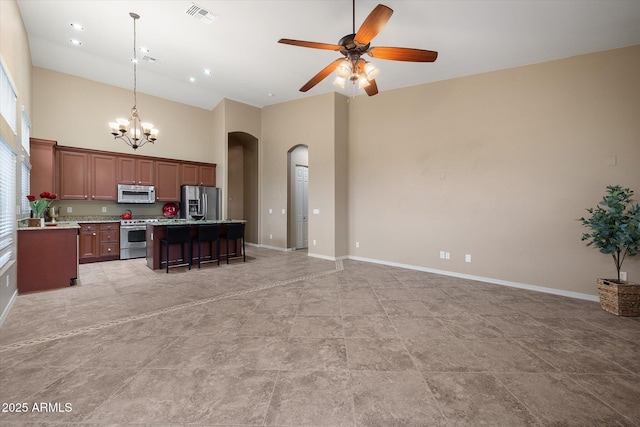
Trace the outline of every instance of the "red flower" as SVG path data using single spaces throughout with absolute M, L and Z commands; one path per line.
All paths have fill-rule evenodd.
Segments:
M 26 196 L 28 197 L 27 198 L 29 202 L 31 202 L 35 201 L 35 196 L 31 194 L 30 194 Z
M 46 191 L 40 194 L 40 198 L 49 198 L 50 193 Z

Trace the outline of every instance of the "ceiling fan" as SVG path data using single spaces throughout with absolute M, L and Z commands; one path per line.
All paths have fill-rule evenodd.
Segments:
M 365 53 L 374 58 L 399 61 L 414 62 L 432 62 L 437 59 L 438 53 L 434 51 L 410 48 L 394 47 L 370 47 L 370 42 L 383 28 L 393 13 L 392 9 L 379 3 L 367 17 L 356 33 L 355 28 L 355 0 L 353 0 L 353 33 L 345 36 L 336 44 L 330 44 L 297 40 L 283 38 L 277 42 L 302 47 L 338 51 L 346 58 L 339 58 L 328 65 L 307 82 L 299 91 L 305 92 L 319 83 L 335 70 L 337 75 L 334 84 L 343 88 L 347 80 L 354 84 L 357 82 L 366 92 L 370 96 L 377 94 L 378 90 L 375 78 L 379 71 L 369 62 L 361 58 Z

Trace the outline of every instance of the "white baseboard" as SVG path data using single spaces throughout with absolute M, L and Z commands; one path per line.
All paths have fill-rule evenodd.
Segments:
M 275 250 L 285 252 L 289 252 L 295 250 L 292 248 L 284 248 L 272 246 L 261 244 L 257 245 L 254 245 L 257 247 Z
M 599 302 L 598 296 L 550 288 L 527 284 L 496 279 L 460 273 L 417 266 L 361 257 L 353 256 L 347 256 L 348 259 L 408 269 L 449 276 L 472 280 L 494 284 L 540 292 L 578 299 Z
M 18 293 L 17 289 L 16 289 L 10 299 L 9 302 L 5 308 L 0 316 L 0 326 L 3 326 L 2 325 L 9 313 L 17 297 Z

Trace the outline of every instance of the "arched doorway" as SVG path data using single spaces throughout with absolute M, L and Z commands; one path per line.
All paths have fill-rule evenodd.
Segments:
M 287 230 L 287 247 L 295 249 L 304 249 L 308 247 L 308 180 L 309 174 L 308 169 L 309 163 L 308 146 L 304 145 L 298 145 L 288 150 L 288 203 Z
M 229 132 L 228 137 L 227 174 L 227 218 L 247 220 L 245 232 L 245 239 L 247 243 L 258 244 L 258 196 L 258 138 L 244 132 Z

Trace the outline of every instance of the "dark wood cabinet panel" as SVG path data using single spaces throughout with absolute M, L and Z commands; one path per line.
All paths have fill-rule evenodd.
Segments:
M 87 262 L 87 260 L 91 260 L 98 257 L 98 228 L 97 224 L 80 224 L 79 243 L 79 259 L 80 263 Z
M 118 184 L 137 184 L 136 175 L 136 161 L 134 158 L 126 157 L 118 157 L 118 167 L 117 178 Z
M 17 285 L 19 294 L 36 291 L 40 291 L 65 287 L 74 283 L 78 276 L 78 230 L 74 228 L 66 229 L 52 229 L 29 230 L 19 230 L 17 240 L 18 265 L 17 272 Z
M 119 259 L 119 223 L 114 222 L 108 223 L 80 223 L 79 244 L 80 249 L 79 258 L 79 262 L 83 264 L 92 262 L 114 260 Z
M 118 172 L 117 183 L 122 184 L 147 185 L 155 185 L 154 174 L 154 161 L 147 159 L 141 159 L 125 156 L 118 157 Z
M 91 194 L 91 200 L 98 200 L 117 201 L 117 157 L 110 155 L 92 154 L 90 158 L 91 166 L 90 182 Z
M 138 180 L 138 185 L 155 185 L 155 178 L 154 174 L 155 170 L 155 161 L 146 159 L 138 159 L 136 162 L 136 172 Z
M 208 165 L 192 163 L 182 163 L 182 185 L 192 185 L 215 186 L 216 180 L 216 165 Z
M 89 157 L 88 153 L 62 150 L 58 150 L 59 198 L 69 200 L 87 200 L 89 192 L 88 185 L 88 179 Z
M 207 166 L 209 165 L 200 165 L 199 168 L 199 173 L 201 184 L 199 185 L 208 186 L 216 186 L 216 165 Z
M 57 193 L 57 187 L 55 184 L 55 151 L 56 141 L 46 140 L 34 138 L 30 138 L 30 161 L 31 165 L 30 182 L 30 194 L 38 195 L 46 191 L 53 193 Z
M 182 185 L 199 185 L 199 173 L 198 166 L 194 164 L 182 163 Z
M 175 202 L 180 201 L 180 185 L 181 181 L 180 168 L 180 163 L 163 161 L 156 161 L 156 201 Z

